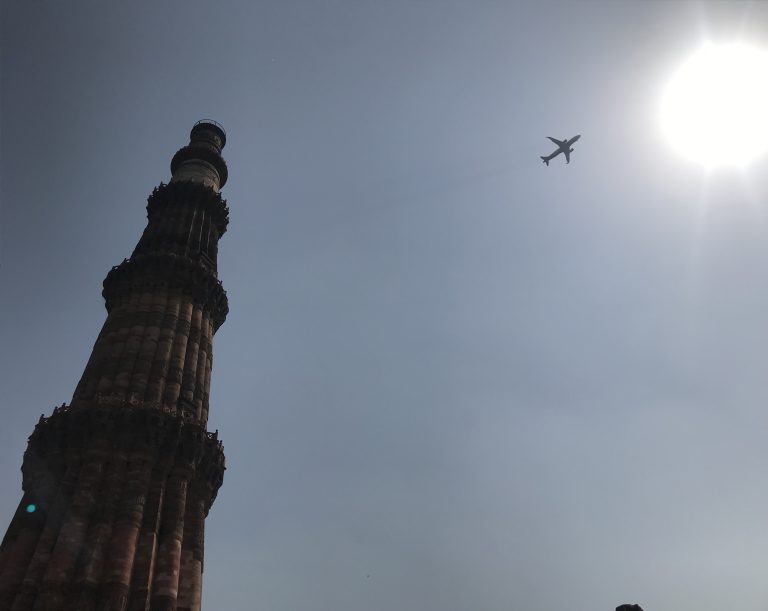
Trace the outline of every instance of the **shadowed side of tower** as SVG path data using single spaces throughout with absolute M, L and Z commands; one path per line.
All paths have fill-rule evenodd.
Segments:
M 227 140 L 223 129 L 213 121 L 201 121 L 192 128 L 189 144 L 173 155 L 171 181 L 156 188 L 147 200 L 148 224 L 130 258 L 110 270 L 103 284 L 108 314 L 71 402 L 38 421 L 23 459 L 23 496 L 0 547 L 0 610 L 200 610 L 205 520 L 224 476 L 224 454 L 218 435 L 207 432 L 212 361 L 212 338 L 228 313 L 227 297 L 217 276 L 217 248 L 228 222 L 228 207 L 219 192 L 227 180 L 227 167 L 220 153 Z

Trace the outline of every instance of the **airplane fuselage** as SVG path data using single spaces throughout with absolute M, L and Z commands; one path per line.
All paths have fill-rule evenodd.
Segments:
M 570 163 L 570 154 L 573 150 L 572 145 L 580 139 L 580 135 L 577 135 L 570 139 L 557 140 L 557 139 L 550 137 L 546 137 L 558 146 L 558 149 L 549 155 L 540 157 L 545 164 L 549 166 L 549 161 L 562 153 L 566 158 L 566 164 Z

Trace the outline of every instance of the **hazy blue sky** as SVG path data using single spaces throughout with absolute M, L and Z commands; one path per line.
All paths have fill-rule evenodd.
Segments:
M 659 132 L 656 113 L 660 91 L 673 69 L 708 35 L 715 40 L 747 39 L 768 45 L 768 3 L 702 2 L 281 1 L 267 2 L 3 0 L 2 10 L 2 190 L 0 274 L 2 425 L 0 429 L 0 528 L 3 532 L 19 499 L 21 453 L 39 415 L 70 399 L 105 315 L 100 290 L 106 271 L 129 255 L 145 224 L 145 196 L 169 175 L 169 162 L 198 118 L 215 118 L 228 130 L 230 229 L 220 244 L 220 270 L 232 311 L 215 339 L 210 428 L 220 430 L 229 460 L 224 485 L 207 521 L 204 608 L 234 611 L 610 611 L 621 602 L 639 602 L 648 611 L 763 611 L 768 602 L 768 158 L 746 169 L 711 174 L 675 156 Z M 546 168 L 537 157 L 553 150 L 545 136 L 569 136 L 582 133 L 569 167 L 559 158 Z

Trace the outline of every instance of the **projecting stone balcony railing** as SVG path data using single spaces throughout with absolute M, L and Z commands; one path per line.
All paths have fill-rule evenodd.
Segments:
M 137 401 L 118 397 L 113 397 L 97 395 L 96 400 L 97 405 L 102 406 L 126 408 L 136 410 L 149 411 L 153 410 L 168 416 L 175 417 L 187 423 L 198 426 L 194 418 L 188 415 L 183 415 L 175 408 L 157 403 L 150 404 L 146 403 L 141 404 Z M 40 415 L 38 425 L 45 425 L 54 417 L 69 413 L 92 409 L 87 407 L 74 408 L 70 405 L 63 403 L 59 406 L 54 406 L 51 416 Z M 213 432 L 203 431 L 206 440 L 216 443 L 220 449 L 223 448 L 223 444 L 218 438 L 218 428 Z
M 104 281 L 102 294 L 105 300 L 108 313 L 117 302 L 128 297 L 135 291 L 147 286 L 155 287 L 164 286 L 178 288 L 190 296 L 194 302 L 204 309 L 211 312 L 215 330 L 224 322 L 229 309 L 226 294 L 221 281 L 212 274 L 201 262 L 173 254 L 159 254 L 155 255 L 140 255 L 123 261 L 120 265 L 112 267 Z
M 24 490 L 34 490 L 36 485 L 73 460 L 79 462 L 85 449 L 101 445 L 107 448 L 125 448 L 126 439 L 135 439 L 150 460 L 162 461 L 165 479 L 172 468 L 180 468 L 195 485 L 204 486 L 207 491 L 204 508 L 206 514 L 215 499 L 226 468 L 222 442 L 218 438 L 218 431 L 208 432 L 198 424 L 186 421 L 172 414 L 128 405 L 123 406 L 75 407 L 63 404 L 54 408 L 52 416 L 42 415 L 29 440 L 22 472 Z

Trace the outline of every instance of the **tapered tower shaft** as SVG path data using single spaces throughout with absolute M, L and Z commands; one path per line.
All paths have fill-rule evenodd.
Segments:
M 189 144 L 173 155 L 171 181 L 156 188 L 147 200 L 147 227 L 130 257 L 111 269 L 103 284 L 108 315 L 71 401 L 37 423 L 23 459 L 23 496 L 0 547 L 0 611 L 87 610 L 200 610 L 203 563 L 203 524 L 223 479 L 224 455 L 217 434 L 207 433 L 213 336 L 228 312 L 226 295 L 217 276 L 217 248 L 228 222 L 228 209 L 219 192 L 227 180 L 227 167 L 220 154 L 227 137 L 216 122 L 201 121 L 192 128 Z

